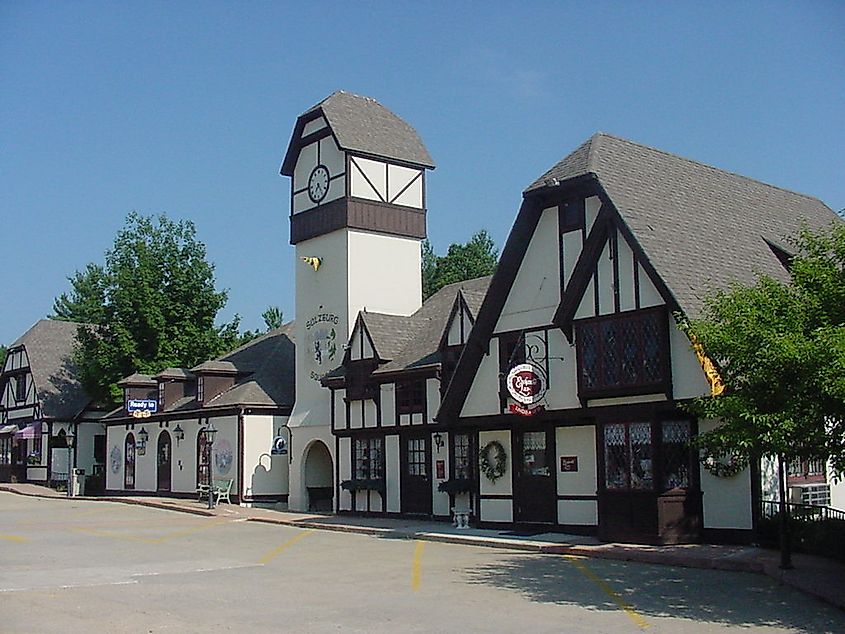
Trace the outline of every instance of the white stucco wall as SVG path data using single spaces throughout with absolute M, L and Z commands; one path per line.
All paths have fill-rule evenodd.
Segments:
M 496 333 L 547 325 L 551 323 L 551 319 L 560 302 L 560 287 L 558 245 L 558 208 L 552 207 L 542 212 L 512 287 L 494 331 Z
M 447 433 L 441 433 L 441 438 L 444 445 L 438 450 L 433 433 L 431 440 L 432 453 L 430 469 L 432 488 L 432 513 L 436 516 L 449 516 L 451 512 L 449 505 L 449 494 L 437 491 L 439 484 L 449 479 L 450 467 L 449 457 L 450 435 Z M 442 461 L 444 469 L 444 478 L 438 478 L 436 469 L 438 461 Z
M 711 390 L 706 377 L 688 338 L 678 327 L 674 318 L 670 316 L 669 321 L 671 356 L 672 383 L 674 399 L 686 399 L 708 394 Z
M 401 509 L 400 472 L 400 444 L 398 435 L 389 435 L 385 437 L 385 462 L 386 484 L 386 511 L 392 513 L 399 513 Z
M 281 429 L 283 436 L 287 437 L 287 431 L 284 427 L 288 418 L 269 415 L 244 415 L 244 494 L 247 498 L 255 496 L 282 496 L 288 494 L 289 462 L 289 454 L 271 455 L 272 442 Z
M 511 434 L 509 430 L 479 431 L 479 448 L 483 448 L 488 443 L 494 440 L 500 441 L 507 455 L 507 469 L 505 474 L 494 483 L 482 474 L 480 478 L 480 493 L 482 497 L 480 504 L 480 519 L 484 522 L 513 522 L 513 499 L 482 499 L 486 495 L 495 495 L 512 496 L 512 483 L 514 464 L 514 460 L 511 441 Z
M 554 468 L 557 473 L 557 494 L 562 495 L 597 495 L 597 468 L 595 427 L 591 425 L 575 427 L 560 427 L 556 429 L 556 456 Z M 597 525 L 598 521 L 597 500 L 559 500 L 557 504 L 558 508 L 558 522 L 562 524 L 585 525 Z M 578 472 L 560 472 L 560 456 L 575 456 L 578 460 Z
M 574 346 L 570 345 L 562 331 L 556 328 L 551 328 L 548 333 L 549 374 L 548 378 L 549 388 L 545 398 L 546 408 L 550 410 L 581 407 L 577 392 L 576 352 Z
M 500 406 L 498 394 L 499 386 L 498 374 L 499 370 L 498 347 L 498 340 L 494 338 L 488 342 L 488 354 L 483 355 L 464 404 L 461 411 L 461 417 L 497 414 Z
M 746 469 L 736 476 L 731 478 L 720 478 L 713 475 L 700 465 L 701 488 L 703 493 L 703 516 L 704 528 L 747 529 L 752 529 L 751 486 L 750 469 Z M 700 433 L 704 433 L 711 430 L 715 427 L 715 423 L 711 421 L 700 421 L 699 426 Z

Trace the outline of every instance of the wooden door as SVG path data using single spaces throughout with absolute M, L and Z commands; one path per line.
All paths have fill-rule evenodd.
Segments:
M 406 434 L 402 439 L 401 456 L 401 509 L 403 513 L 431 515 L 432 510 L 432 483 L 430 471 L 431 457 L 430 437 L 428 433 L 421 432 Z
M 553 450 L 553 436 L 549 431 L 535 430 L 514 432 L 514 520 L 517 524 L 555 523 L 557 502 Z
M 159 436 L 157 446 L 157 490 L 160 492 L 171 492 L 171 443 L 170 434 L 166 431 L 162 431 Z

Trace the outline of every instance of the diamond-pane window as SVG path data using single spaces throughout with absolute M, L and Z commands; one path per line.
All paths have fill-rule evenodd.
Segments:
M 579 364 L 579 388 L 582 396 L 603 396 L 663 391 L 668 385 L 669 373 L 666 309 L 659 307 L 623 313 L 576 322 L 576 341 Z

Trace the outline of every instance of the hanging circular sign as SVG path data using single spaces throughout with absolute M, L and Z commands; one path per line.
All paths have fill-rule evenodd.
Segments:
M 529 362 L 514 366 L 509 372 L 506 379 L 507 390 L 510 396 L 516 401 L 524 405 L 534 405 L 544 398 L 547 390 L 547 383 L 541 370 Z

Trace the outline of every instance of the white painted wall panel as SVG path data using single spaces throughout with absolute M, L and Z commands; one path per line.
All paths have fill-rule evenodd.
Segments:
M 581 230 L 564 233 L 562 240 L 564 277 L 565 284 L 568 284 L 581 252 L 583 239 Z
M 634 310 L 636 307 L 635 301 L 634 270 L 633 254 L 631 249 L 627 242 L 621 234 L 617 233 L 617 247 L 619 278 L 619 288 L 620 310 L 623 311 Z
M 288 493 L 288 455 L 271 455 L 270 451 L 277 427 L 283 426 L 286 421 L 286 417 L 247 415 L 244 418 L 244 493 L 245 497 L 271 495 L 280 496 Z
M 590 232 L 601 207 L 601 200 L 596 196 L 585 199 L 585 210 L 586 232 L 588 236 Z
M 595 278 L 593 277 L 587 285 L 578 307 L 574 316 L 574 319 L 581 319 L 595 316 L 595 285 Z
M 590 425 L 575 427 L 557 427 L 556 432 L 556 455 L 555 468 L 557 472 L 557 491 L 559 495 L 597 495 L 597 467 L 595 426 Z M 578 460 L 578 472 L 560 472 L 560 456 L 575 456 Z
M 580 407 L 577 390 L 576 354 L 575 347 L 570 345 L 563 333 L 557 327 L 548 331 L 549 359 L 549 389 L 546 395 L 546 406 L 548 410 L 564 409 Z
M 752 529 L 751 484 L 750 470 L 748 468 L 733 478 L 718 478 L 700 466 L 701 487 L 703 494 L 703 520 L 705 528 L 723 528 Z M 711 421 L 699 421 L 699 432 L 704 433 L 714 428 L 716 424 Z
M 461 411 L 462 417 L 494 414 L 498 414 L 500 409 L 499 396 L 499 387 L 498 370 L 499 366 L 498 351 L 498 343 L 496 339 L 491 339 L 489 343 L 488 354 L 483 355 L 464 404 Z
M 371 428 L 376 427 L 378 423 L 377 414 L 377 408 L 375 402 L 372 400 L 364 400 L 364 426 L 367 428 Z
M 606 242 L 600 255 L 597 265 L 599 296 L 599 311 L 601 315 L 615 313 L 614 296 L 613 262 L 610 257 L 610 243 Z
M 494 522 L 509 523 L 513 521 L 513 504 L 512 500 L 488 499 L 480 499 L 480 519 L 484 522 Z
M 557 506 L 558 516 L 558 523 L 562 524 L 592 526 L 598 525 L 598 516 L 597 501 L 591 500 L 558 500 Z
M 349 272 L 349 314 L 356 314 L 365 308 L 371 311 L 400 315 L 410 315 L 421 306 L 422 298 L 421 275 L 421 249 L 420 240 L 355 231 L 348 231 L 348 251 L 350 255 Z
M 671 315 L 669 319 L 671 364 L 673 395 L 675 399 L 686 399 L 708 394 L 710 390 L 709 384 L 697 357 L 687 336 L 678 328 L 674 319 Z
M 320 154 L 319 159 L 320 163 L 327 167 L 331 178 L 344 174 L 346 169 L 346 159 L 345 154 L 340 150 L 332 136 L 328 136 L 320 140 Z M 341 185 L 343 185 L 344 178 L 340 178 Z
M 415 208 L 422 209 L 424 204 L 423 183 L 423 178 L 422 176 L 413 182 L 400 194 L 393 200 L 394 204 L 406 206 Z
M 395 405 L 395 384 L 390 383 L 380 385 L 381 406 L 382 410 L 381 415 L 381 422 L 382 426 L 395 426 L 396 422 Z
M 390 164 L 388 167 L 388 200 L 393 201 L 400 192 L 407 187 L 412 180 L 419 176 L 421 170 Z M 422 179 L 417 179 L 420 183 Z
M 333 392 L 334 404 L 334 420 L 333 418 L 334 429 L 341 430 L 346 428 L 346 406 L 344 398 L 345 394 L 345 389 L 340 389 Z
M 438 450 L 433 433 L 431 438 L 432 456 L 432 461 L 430 467 L 433 500 L 432 509 L 433 514 L 437 516 L 451 516 L 451 511 L 449 505 L 449 497 L 448 493 L 438 492 L 438 485 L 448 479 L 450 471 L 449 457 L 450 437 L 448 433 L 441 433 L 441 437 L 444 445 Z M 437 462 L 442 460 L 444 469 L 444 478 L 437 478 Z
M 640 301 L 641 308 L 656 306 L 665 304 L 663 300 L 656 288 L 642 266 L 638 263 L 639 271 L 639 279 Z
M 383 164 L 365 159 L 359 158 L 352 158 L 350 169 L 350 196 L 368 200 L 383 201 L 385 186 L 385 173 Z
M 326 127 L 327 123 L 323 117 L 319 117 L 307 123 L 303 126 L 303 130 L 300 137 L 305 137 Z
M 348 403 L 349 418 L 349 425 L 351 429 L 362 429 L 364 425 L 363 414 L 360 400 L 355 400 Z
M 447 341 L 448 345 L 458 345 L 462 343 L 461 336 L 461 328 L 462 314 L 457 311 L 449 325 L 448 334 L 448 339 Z
M 374 357 L 374 351 L 370 339 L 366 335 L 362 333 L 362 337 L 363 353 L 363 358 L 370 359 Z
M 399 513 L 401 509 L 400 501 L 400 444 L 398 435 L 389 435 L 385 437 L 385 457 L 386 479 L 386 511 L 390 513 Z
M 294 170 L 292 185 L 292 191 L 298 191 L 307 187 L 309 177 L 312 170 L 317 164 L 317 143 L 311 143 L 301 148 Z
M 371 512 L 381 512 L 384 510 L 383 507 L 384 502 L 382 497 L 380 493 L 376 491 L 369 491 L 368 493 L 369 497 L 370 509 Z
M 340 438 L 338 441 L 338 454 L 337 458 L 338 462 L 340 482 L 352 479 L 352 442 L 350 438 Z M 338 505 L 338 509 L 343 510 L 351 510 L 351 495 L 349 491 L 340 489 Z
M 427 415 L 428 417 L 426 422 L 431 423 L 433 422 L 439 408 L 441 399 L 440 390 L 440 381 L 435 378 L 430 378 L 426 380 L 427 408 Z
M 553 315 L 560 302 L 560 289 L 558 247 L 558 212 L 556 207 L 545 209 L 542 213 L 528 247 L 495 329 L 496 333 L 546 325 L 550 323 Z
M 312 207 L 313 207 L 313 203 L 308 196 L 307 192 L 300 192 L 295 194 L 293 198 L 293 204 L 292 213 L 296 214 L 297 213 L 307 210 Z
M 479 432 L 479 449 L 483 449 L 489 442 L 496 440 L 500 442 L 504 448 L 507 458 L 506 473 L 494 483 L 483 475 L 480 476 L 480 495 L 512 495 L 512 482 L 514 463 L 514 459 L 511 442 L 511 434 L 509 430 L 496 430 L 494 431 L 485 431 Z

